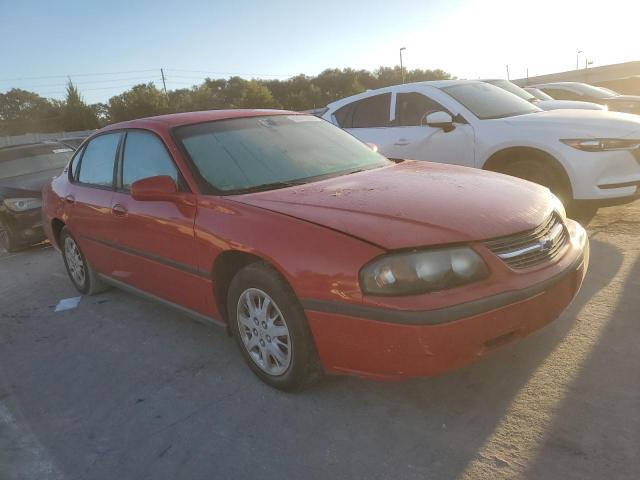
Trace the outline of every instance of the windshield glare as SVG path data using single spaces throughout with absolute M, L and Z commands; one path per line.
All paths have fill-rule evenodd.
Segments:
M 52 146 L 49 145 L 45 146 L 40 146 L 0 151 L 0 178 L 4 179 L 37 173 L 39 172 L 57 169 L 63 169 L 70 160 L 73 153 L 72 149 L 57 145 Z
M 200 175 L 215 191 L 229 193 L 240 193 L 263 186 L 275 188 L 343 174 L 355 171 L 381 167 L 392 163 L 347 133 L 323 120 L 309 115 L 276 115 L 225 120 L 176 128 L 176 135 L 188 153 Z
M 526 91 L 530 93 L 534 96 L 540 100 L 545 100 L 543 101 L 549 100 L 553 100 L 553 98 L 549 95 L 544 92 L 543 91 L 536 88 L 531 88 L 531 87 L 526 89 Z
M 519 97 L 528 101 L 536 100 L 536 97 L 530 93 L 513 83 L 507 80 L 491 80 L 486 82 L 496 86 L 497 86 Z
M 455 84 L 441 89 L 460 103 L 480 119 L 494 119 L 539 112 L 542 110 L 526 100 L 493 85 L 481 82 Z
M 619 94 L 608 89 L 597 87 L 591 85 L 585 84 L 576 84 L 576 89 L 583 94 L 595 98 L 602 99 L 609 98 L 613 96 L 618 96 Z

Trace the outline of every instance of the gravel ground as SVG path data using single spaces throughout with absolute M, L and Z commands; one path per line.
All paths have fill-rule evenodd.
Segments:
M 511 478 L 550 479 L 640 479 L 640 243 L 640 202 L 631 205 L 602 210 L 589 226 L 593 260 L 581 293 L 559 320 L 521 342 L 507 347 L 477 364 L 443 376 L 398 383 L 378 383 L 352 378 L 330 378 L 302 394 L 286 395 L 261 384 L 244 365 L 234 343 L 222 331 L 200 325 L 162 306 L 113 290 L 100 296 L 83 298 L 77 309 L 55 313 L 53 308 L 61 298 L 77 296 L 66 276 L 60 256 L 46 245 L 15 255 L 0 254 L 0 479 L 170 479 L 253 478 L 482 479 Z

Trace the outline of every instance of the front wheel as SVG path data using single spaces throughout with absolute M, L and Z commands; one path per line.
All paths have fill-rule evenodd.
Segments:
M 572 200 L 570 188 L 563 177 L 562 173 L 547 163 L 533 159 L 515 159 L 506 166 L 504 173 L 533 182 L 546 187 L 559 198 L 566 205 L 570 204 Z
M 229 323 L 245 360 L 254 373 L 267 384 L 283 391 L 294 391 L 306 388 L 320 377 L 320 367 L 310 331 L 303 310 L 294 293 L 280 274 L 267 264 L 262 262 L 249 265 L 236 274 L 231 283 L 228 294 Z
M 20 251 L 26 247 L 23 243 L 18 242 L 16 236 L 9 227 L 0 220 L 0 249 L 3 249 L 9 253 Z

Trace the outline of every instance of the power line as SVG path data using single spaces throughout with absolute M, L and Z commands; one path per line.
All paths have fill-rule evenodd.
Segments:
M 56 78 L 66 78 L 70 77 L 90 76 L 109 75 L 128 74 L 135 73 L 154 72 L 158 69 L 148 69 L 146 70 L 138 70 L 122 71 L 110 72 L 88 73 L 73 74 L 55 75 L 46 76 L 30 77 L 22 77 L 6 78 L 0 79 L 1 82 L 8 81 L 35 80 L 43 79 Z
M 117 82 L 139 80 L 144 80 L 149 79 L 149 75 L 144 77 L 134 77 L 120 78 L 100 80 L 93 80 L 76 82 L 71 78 L 73 85 L 80 86 L 90 84 L 95 84 Z M 65 86 L 66 87 L 69 83 L 59 83 L 55 84 L 46 84 L 30 85 L 24 88 L 44 88 Z
M 123 85 L 103 87 L 90 88 L 86 89 L 82 89 L 80 93 L 83 93 L 87 91 L 92 91 L 110 89 L 130 88 L 134 86 L 141 84 L 139 83 L 132 83 L 134 84 L 128 83 L 130 84 Z M 38 93 L 41 95 L 51 95 L 62 94 L 66 92 L 63 90 L 53 92 L 46 92 Z M 161 79 L 155 79 L 150 81 L 146 83 L 153 83 L 156 81 L 161 81 Z
M 298 74 L 276 74 L 256 73 L 230 72 L 214 71 L 198 70 L 176 69 L 164 69 L 167 71 L 185 72 L 196 73 L 212 74 L 219 75 L 229 75 L 246 76 L 279 77 L 292 77 Z

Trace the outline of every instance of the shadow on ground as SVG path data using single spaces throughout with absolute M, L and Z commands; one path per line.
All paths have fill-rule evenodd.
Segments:
M 57 468 L 69 478 L 113 479 L 298 478 L 456 478 L 476 455 L 504 415 L 514 397 L 545 358 L 561 342 L 590 298 L 613 280 L 623 260 L 620 251 L 611 244 L 592 241 L 592 265 L 580 295 L 559 320 L 521 342 L 508 347 L 477 364 L 440 377 L 400 383 L 377 383 L 351 378 L 330 378 L 303 394 L 287 395 L 263 386 L 244 365 L 234 343 L 221 331 L 208 329 L 158 305 L 115 291 L 82 300 L 79 309 L 54 315 L 51 307 L 62 297 L 75 295 L 64 275 L 60 258 L 49 251 L 36 251 L 0 262 L 1 280 L 11 270 L 17 272 L 11 282 L 0 280 L 0 302 L 3 306 L 0 336 L 0 364 L 11 400 Z M 575 386 L 590 389 L 582 400 L 590 403 L 601 387 L 597 385 Z M 534 464 L 532 478 L 551 478 Z M 38 261 L 39 274 L 24 267 L 25 262 Z M 576 428 L 569 414 L 559 428 Z M 601 378 L 611 386 L 619 380 Z M 594 351 L 595 361 L 604 354 Z M 566 409 L 574 408 L 569 397 Z

